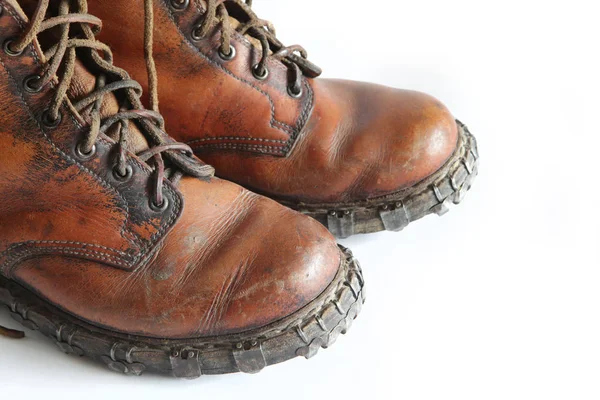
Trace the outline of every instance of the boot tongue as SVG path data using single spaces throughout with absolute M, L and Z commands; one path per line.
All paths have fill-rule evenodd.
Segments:
M 96 76 L 91 73 L 80 60 L 76 60 L 75 69 L 67 95 L 73 103 L 86 97 L 96 89 Z M 149 148 L 148 143 L 144 136 L 134 123 L 130 123 L 128 134 L 126 138 L 126 146 L 128 150 L 134 153 L 139 153 Z M 31 18 L 38 4 L 39 0 L 8 0 L 22 17 Z M 115 114 L 119 111 L 119 104 L 114 94 L 110 93 L 104 96 L 100 110 L 100 114 L 102 119 L 109 117 Z M 39 51 L 40 47 L 39 42 L 52 43 L 57 42 L 53 31 L 50 30 L 42 33 L 36 47 Z M 106 134 L 114 140 L 119 140 L 118 126 L 114 125 Z M 91 123 L 91 119 L 88 111 L 82 112 L 81 117 L 89 123 Z M 51 1 L 52 5 L 59 2 Z M 43 59 L 41 53 L 39 58 Z
M 262 52 L 262 46 L 260 40 L 248 34 L 244 35 L 244 37 L 257 49 L 261 49 Z M 229 16 L 229 20 L 233 31 L 235 31 L 242 24 L 240 21 L 235 18 L 231 16 Z M 269 54 L 272 54 L 272 52 L 269 48 Z
M 255 48 L 260 49 L 262 50 L 262 46 L 260 40 L 248 34 L 243 35 Z M 233 16 L 229 15 L 229 17 L 228 18 L 231 26 L 234 31 L 243 23 Z M 202 10 L 207 10 L 208 6 L 207 2 L 204 0 L 199 0 L 200 7 L 204 9 Z M 269 53 L 273 53 L 270 51 L 269 49 Z
M 67 92 L 68 96 L 74 103 L 86 97 L 96 89 L 96 78 L 78 59 L 75 65 L 75 69 L 69 90 Z M 148 149 L 148 143 L 144 136 L 134 123 L 130 121 L 129 126 L 128 135 L 126 138 L 126 146 L 128 150 L 136 154 Z M 115 96 L 111 93 L 105 95 L 99 111 L 102 120 L 115 114 L 119 111 L 119 104 Z M 106 134 L 114 140 L 118 141 L 119 130 L 117 125 L 114 125 Z M 89 112 L 82 112 L 82 117 L 89 123 L 91 123 L 91 118 Z

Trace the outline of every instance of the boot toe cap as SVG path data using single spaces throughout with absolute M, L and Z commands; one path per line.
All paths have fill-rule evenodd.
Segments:
M 308 203 L 352 203 L 392 194 L 412 186 L 429 177 L 445 165 L 457 149 L 459 135 L 456 121 L 445 105 L 432 96 L 419 92 L 403 90 L 367 83 L 324 79 L 315 85 L 317 105 L 308 129 L 290 162 L 296 171 L 304 167 L 302 179 L 298 180 L 295 196 Z
M 393 132 L 387 141 L 391 150 L 385 162 L 396 166 L 394 170 L 397 189 L 401 189 L 414 184 L 432 175 L 444 165 L 456 150 L 458 139 L 458 131 L 455 119 L 445 106 L 438 100 L 426 94 L 415 92 L 405 92 L 398 96 L 401 103 L 410 105 L 404 109 L 399 106 L 397 115 L 392 115 L 388 123 L 393 124 Z
M 346 192 L 345 201 L 359 201 L 379 196 L 391 194 L 411 186 L 429 177 L 445 165 L 457 148 L 458 140 L 458 128 L 454 118 L 445 105 L 435 98 L 424 93 L 394 89 L 376 85 L 356 83 L 351 93 L 355 103 L 348 113 L 345 122 L 339 125 L 346 127 L 336 133 L 345 137 L 336 141 L 344 146 L 341 151 L 337 150 L 342 156 L 346 169 L 355 175 L 347 178 L 351 183 Z
M 225 312 L 220 330 L 229 333 L 261 327 L 290 316 L 309 304 L 327 290 L 340 270 L 342 254 L 330 233 L 319 223 L 305 216 L 287 211 L 262 234 L 261 240 L 264 245 L 252 255 L 252 260 L 248 261 L 246 277 L 239 279 L 239 284 L 231 294 L 231 299 Z
M 217 189 L 211 192 L 215 197 L 206 199 L 207 204 L 219 201 L 226 211 L 220 209 L 213 221 L 198 221 L 195 210 L 188 209 L 190 225 L 185 224 L 186 215 L 182 216 L 184 229 L 177 232 L 178 238 L 173 238 L 170 253 L 182 254 L 181 250 L 189 255 L 180 258 L 180 272 L 187 274 L 186 292 L 195 291 L 200 301 L 190 304 L 190 315 L 197 315 L 196 334 L 203 336 L 212 335 L 234 334 L 262 327 L 292 315 L 309 304 L 328 289 L 340 270 L 342 259 L 342 253 L 332 235 L 317 221 L 280 205 L 272 200 L 246 191 L 230 183 L 217 180 L 214 185 L 225 188 L 221 196 Z M 203 238 L 198 245 L 193 244 L 181 245 L 187 238 L 196 236 Z

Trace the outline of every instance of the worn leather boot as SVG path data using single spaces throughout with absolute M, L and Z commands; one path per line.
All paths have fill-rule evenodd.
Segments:
M 197 155 L 216 167 L 217 174 L 314 217 L 340 237 L 383 230 L 399 231 L 412 221 L 431 213 L 444 214 L 450 204 L 461 201 L 477 173 L 478 154 L 475 141 L 464 125 L 456 121 L 443 104 L 426 94 L 362 83 L 317 78 L 322 71 L 306 58 L 306 51 L 300 46 L 286 47 L 277 39 L 272 25 L 253 14 L 250 0 L 90 0 L 91 10 L 106 21 L 103 38 L 112 48 L 118 61 L 150 91 L 149 105 L 156 110 L 158 101 L 171 135 L 193 148 Z
M 62 351 L 102 361 L 113 370 L 136 375 L 148 371 L 188 378 L 230 372 L 257 372 L 266 366 L 298 356 L 312 357 L 320 348 L 329 346 L 347 330 L 363 304 L 363 282 L 359 267 L 349 251 L 338 247 L 329 232 L 316 221 L 226 181 L 212 177 L 212 168 L 197 160 L 188 146 L 174 141 L 163 132 L 161 115 L 143 108 L 139 99 L 140 86 L 122 70 L 113 66 L 109 48 L 93 38 L 102 22 L 87 13 L 85 0 L 59 0 L 47 10 L 48 1 L 0 0 L 0 303 L 9 307 L 16 321 L 53 339 Z M 1 334 L 20 338 L 21 333 L 0 328 Z

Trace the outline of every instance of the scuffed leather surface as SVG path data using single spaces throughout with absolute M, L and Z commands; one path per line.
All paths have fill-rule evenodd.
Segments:
M 454 117 L 438 100 L 420 93 L 393 89 L 365 83 L 304 78 L 304 94 L 300 100 L 291 98 L 286 91 L 287 79 L 281 63 L 271 60 L 269 66 L 271 73 L 266 81 L 260 82 L 253 78 L 250 70 L 260 50 L 248 49 L 249 43 L 237 34 L 232 42 L 239 54 L 231 61 L 223 62 L 218 55 L 218 33 L 196 43 L 190 39 L 191 29 L 203 7 L 201 2 L 192 0 L 187 11 L 171 12 L 167 0 L 155 0 L 156 24 L 154 32 L 161 107 L 170 133 L 179 140 L 189 143 L 203 160 L 215 166 L 218 175 L 256 191 L 281 200 L 311 203 L 352 203 L 395 193 L 425 179 L 442 167 L 456 149 L 458 133 Z M 90 3 L 91 11 L 107 21 L 102 38 L 114 47 L 117 60 L 125 65 L 135 78 L 146 83 L 146 72 L 143 53 L 143 0 L 120 2 L 113 0 L 97 0 Z M 291 131 L 273 128 L 271 114 L 272 109 L 277 120 L 298 128 Z
M 161 338 L 180 338 L 201 337 L 235 333 L 267 325 L 297 311 L 322 293 L 333 279 L 341 263 L 340 252 L 330 234 L 317 222 L 285 208 L 272 201 L 247 191 L 236 185 L 216 179 L 209 183 L 187 178 L 179 187 L 186 199 L 190 199 L 178 224 L 164 242 L 155 259 L 147 265 L 131 273 L 117 270 L 108 271 L 104 265 L 81 260 L 47 257 L 25 261 L 16 272 L 17 279 L 66 311 L 118 331 Z
M 21 82 L 24 78 L 39 71 L 40 53 L 31 45 L 21 57 L 10 57 L 0 52 L 0 274 L 17 281 L 54 305 L 90 324 L 125 333 L 171 339 L 238 333 L 269 324 L 293 314 L 320 295 L 333 280 L 341 264 L 341 254 L 332 236 L 317 222 L 231 183 L 217 179 L 203 180 L 185 177 L 175 186 L 165 181 L 164 193 L 170 204 L 165 212 L 150 210 L 151 170 L 131 153 L 127 156 L 135 174 L 129 182 L 117 182 L 112 174 L 110 156 L 114 144 L 109 137 L 101 137 L 97 144 L 97 156 L 83 162 L 75 157 L 74 149 L 87 128 L 74 119 L 67 108 L 63 107 L 63 121 L 56 129 L 46 129 L 38 122 L 52 96 L 53 88 L 48 87 L 38 94 L 24 93 Z M 4 10 L 0 18 L 0 40 L 19 34 L 26 18 L 13 0 L 0 0 Z M 76 82 L 89 82 L 89 76 L 79 69 Z

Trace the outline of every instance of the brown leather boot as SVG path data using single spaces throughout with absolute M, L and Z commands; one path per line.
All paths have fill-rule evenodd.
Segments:
M 250 0 L 90 0 L 91 10 L 107 22 L 102 37 L 112 47 L 118 61 L 124 64 L 135 78 L 151 89 L 150 104 L 155 110 L 159 102 L 170 133 L 177 139 L 188 144 L 202 158 L 216 167 L 217 174 L 314 217 L 340 237 L 383 230 L 400 231 L 410 222 L 432 213 L 445 214 L 450 203 L 460 203 L 477 173 L 477 152 L 475 140 L 439 101 L 425 94 L 362 83 L 317 78 L 322 71 L 307 59 L 305 50 L 299 46 L 286 47 L 276 37 L 272 25 L 253 14 Z
M 48 1 L 0 0 L 0 206 L 0 304 L 7 305 L 17 321 L 52 338 L 63 351 L 92 358 L 107 364 L 112 370 L 138 375 L 146 370 L 185 378 L 240 371 L 257 372 L 266 366 L 298 356 L 312 357 L 320 348 L 328 346 L 347 330 L 363 304 L 363 281 L 359 267 L 349 251 L 338 247 L 329 232 L 316 221 L 226 181 L 212 177 L 212 168 L 195 159 L 189 146 L 175 142 L 163 132 L 161 115 L 144 109 L 139 101 L 140 86 L 113 64 L 110 49 L 93 38 L 102 22 L 87 13 L 85 0 L 58 0 L 47 13 Z M 19 338 L 20 333 L 0 328 L 0 334 Z

